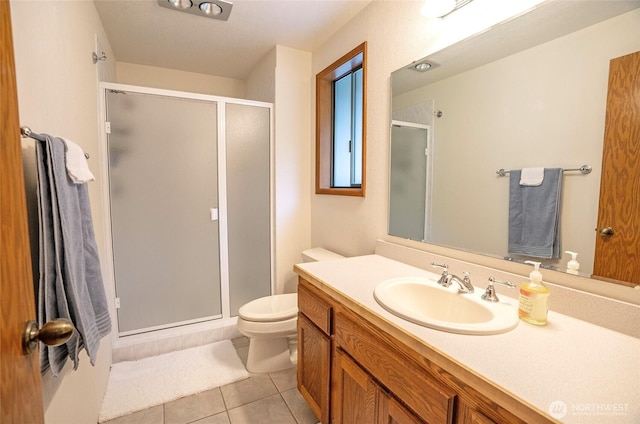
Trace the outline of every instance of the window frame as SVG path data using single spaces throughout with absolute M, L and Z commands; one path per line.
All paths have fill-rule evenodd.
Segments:
M 367 84 L 367 45 L 365 41 L 316 75 L 316 131 L 315 190 L 316 194 L 326 194 L 365 197 L 366 187 L 366 136 Z M 345 187 L 335 188 L 331 186 L 332 180 L 333 110 L 333 82 L 354 71 L 362 67 L 362 160 L 361 167 L 362 173 L 360 187 Z

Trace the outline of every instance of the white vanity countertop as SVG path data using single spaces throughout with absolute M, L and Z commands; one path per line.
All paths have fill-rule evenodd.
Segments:
M 566 405 L 565 417 L 551 415 L 563 422 L 604 424 L 640 423 L 640 340 L 629 336 L 553 312 L 553 298 L 550 299 L 551 308 L 546 326 L 539 327 L 522 322 L 512 331 L 496 335 L 460 335 L 423 327 L 393 315 L 378 304 L 373 295 L 375 286 L 385 280 L 399 277 L 440 276 L 424 270 L 378 255 L 369 255 L 328 261 L 298 264 L 297 267 L 395 326 L 413 335 L 429 346 L 453 359 L 463 366 L 498 385 L 542 411 L 549 413 L 550 406 Z M 501 302 L 512 304 L 517 315 L 517 302 L 503 295 Z

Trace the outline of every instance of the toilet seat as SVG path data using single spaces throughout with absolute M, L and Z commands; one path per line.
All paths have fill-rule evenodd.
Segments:
M 296 317 L 298 312 L 297 303 L 297 293 L 284 294 L 268 296 L 253 300 L 239 308 L 238 316 L 244 320 L 255 322 L 274 322 L 286 320 Z

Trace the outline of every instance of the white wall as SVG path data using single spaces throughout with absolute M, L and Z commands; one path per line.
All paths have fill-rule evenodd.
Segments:
M 297 278 L 292 269 L 294 264 L 301 262 L 301 252 L 310 246 L 310 206 L 311 168 L 308 160 L 311 150 L 310 134 L 311 128 L 311 53 L 281 46 L 276 47 L 275 88 L 275 145 L 276 149 L 275 166 L 276 194 L 276 267 L 277 293 L 296 291 Z
M 325 195 L 313 195 L 311 207 L 311 244 L 324 247 L 348 256 L 365 254 L 373 252 L 376 238 L 386 238 L 387 228 L 388 175 L 388 161 L 390 102 L 390 73 L 398 68 L 476 33 L 494 24 L 528 9 L 541 1 L 477 0 L 443 20 L 422 17 L 419 12 L 425 1 L 377 1 L 373 2 L 313 53 L 313 75 L 318 73 L 354 47 L 364 41 L 368 42 L 367 156 L 367 192 L 365 198 Z M 312 165 L 315 160 L 312 152 Z
M 254 68 L 246 81 L 246 93 L 247 99 L 272 103 L 275 102 L 275 71 L 277 59 L 276 54 L 277 47 L 274 47 L 270 52 L 266 54 Z
M 593 267 L 596 233 L 593 229 L 597 221 L 609 60 L 640 49 L 640 8 L 627 13 L 489 64 L 393 98 L 393 108 L 400 108 L 423 103 L 427 99 L 435 100 L 436 109 L 444 111 L 444 116 L 434 122 L 436 160 L 433 177 L 433 202 L 437 205 L 432 216 L 432 243 L 453 246 L 464 246 L 470 250 L 507 256 L 508 178 L 496 179 L 495 171 L 502 168 L 517 169 L 528 166 L 576 168 L 589 163 L 594 170 L 587 177 L 575 172 L 565 174 L 562 182 L 561 235 L 563 250 L 578 251 L 582 273 L 591 274 Z M 481 209 L 460 207 L 461 201 L 471 205 L 483 205 Z M 543 261 L 565 265 L 569 258 L 565 253 L 560 261 Z M 454 194 L 456 201 L 446 201 Z
M 11 1 L 11 11 L 15 51 L 19 110 L 21 125 L 30 126 L 34 132 L 45 133 L 67 137 L 77 143 L 94 158 L 98 158 L 98 92 L 97 88 L 98 70 L 107 81 L 115 77 L 115 67 L 112 53 L 93 3 L 88 1 L 58 2 Z M 88 356 L 82 351 L 79 369 L 74 372 L 68 362 L 61 376 L 56 379 L 49 373 L 43 377 L 43 395 L 45 407 L 45 419 L 47 423 L 90 423 L 96 421 L 106 385 L 111 359 L 111 342 L 107 337 L 101 341 L 95 367 L 91 366 Z M 100 180 L 89 184 L 97 243 L 99 250 L 103 245 L 102 218 L 102 206 L 99 190 Z M 96 65 L 92 64 L 91 55 L 95 50 L 96 33 L 109 59 Z M 26 139 L 23 144 L 25 150 L 33 152 L 32 141 Z M 89 164 L 94 167 L 100 162 L 96 159 Z M 94 174 L 99 175 L 99 170 L 94 168 Z
M 237 98 L 244 98 L 246 93 L 246 86 L 244 81 L 236 79 L 220 77 L 210 75 L 142 65 L 123 62 L 117 62 L 117 82 L 125 84 L 166 89 Z

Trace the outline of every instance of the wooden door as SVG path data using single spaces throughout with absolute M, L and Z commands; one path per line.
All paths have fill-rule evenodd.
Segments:
M 603 157 L 597 230 L 600 234 L 605 228 L 611 228 L 614 234 L 608 237 L 599 234 L 596 239 L 594 270 L 593 277 L 629 285 L 640 285 L 640 51 L 622 57 L 611 60 L 610 64 L 603 153 Z
M 346 354 L 340 349 L 336 349 L 334 356 L 334 372 L 332 378 L 331 400 L 332 404 L 332 423 L 336 424 L 377 423 L 379 418 L 379 397 L 382 391 L 369 375 L 363 370 Z
M 17 101 L 16 84 L 9 1 L 0 1 L 0 317 L 0 423 L 26 423 L 35 424 L 44 422 L 37 349 L 32 355 L 23 355 L 21 339 L 25 323 L 36 318 L 28 236 Z

